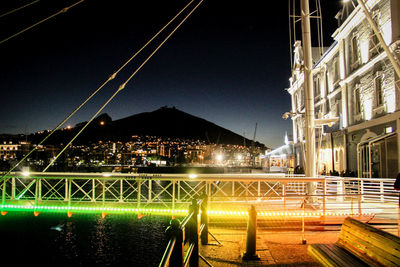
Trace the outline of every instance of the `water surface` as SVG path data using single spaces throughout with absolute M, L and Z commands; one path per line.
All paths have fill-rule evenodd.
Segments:
M 136 216 L 130 215 L 107 215 L 104 219 L 99 215 L 86 215 L 78 214 L 68 218 L 66 214 L 48 213 L 41 213 L 37 218 L 31 213 L 9 213 L 5 216 L 0 216 L 0 249 L 3 257 L 2 261 L 7 262 L 9 258 L 13 266 L 31 266 L 38 263 L 40 267 L 53 266 L 158 266 L 166 246 L 165 229 L 168 225 L 170 217 L 146 216 L 140 219 Z

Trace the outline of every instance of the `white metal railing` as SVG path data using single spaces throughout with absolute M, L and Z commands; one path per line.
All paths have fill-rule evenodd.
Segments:
M 2 208 L 6 205 L 65 205 L 77 207 L 81 206 L 122 207 L 160 207 L 170 209 L 178 209 L 185 208 L 190 204 L 192 199 L 207 194 L 209 201 L 209 209 L 229 208 L 235 210 L 247 210 L 248 204 L 257 205 L 263 210 L 283 210 L 287 211 L 299 209 L 306 194 L 306 184 L 310 182 L 315 183 L 316 189 L 313 196 L 319 204 L 319 211 L 324 212 L 354 209 L 360 213 L 364 210 L 370 210 L 372 206 L 381 208 L 387 207 L 392 209 L 397 206 L 398 194 L 393 187 L 394 179 L 380 179 L 337 177 L 320 176 L 313 178 L 309 178 L 299 175 L 245 174 L 155 174 L 85 173 L 32 173 L 28 174 L 14 173 L 4 178 L 0 183 L 1 202 Z

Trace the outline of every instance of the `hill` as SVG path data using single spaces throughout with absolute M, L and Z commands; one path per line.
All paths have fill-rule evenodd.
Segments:
M 141 113 L 113 121 L 108 114 L 103 114 L 98 116 L 81 134 L 73 144 L 84 144 L 101 140 L 106 141 L 129 141 L 133 135 L 146 135 L 164 137 L 202 140 L 210 143 L 240 145 L 243 145 L 244 140 L 247 146 L 250 146 L 252 141 L 242 136 L 206 120 L 192 115 L 175 108 L 163 107 L 154 111 Z M 68 142 L 77 133 L 81 130 L 85 123 L 83 122 L 70 129 L 60 129 L 45 143 L 50 143 L 55 144 Z M 34 141 L 39 141 L 44 138 L 44 134 L 35 134 L 30 136 L 29 140 Z M 264 147 L 264 145 L 256 141 L 255 146 Z

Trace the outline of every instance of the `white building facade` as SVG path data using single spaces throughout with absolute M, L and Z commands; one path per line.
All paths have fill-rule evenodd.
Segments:
M 400 83 L 392 65 L 372 29 L 361 7 L 357 5 L 353 7 L 350 1 L 336 17 L 339 23 L 337 30 L 333 34 L 334 42 L 321 57 L 314 54 L 313 79 L 315 114 L 315 119 L 327 119 L 335 117 L 339 118 L 338 122 L 331 127 L 324 125 L 316 128 L 316 146 L 317 170 L 319 174 L 340 173 L 362 177 L 396 177 L 400 169 Z M 366 4 L 374 21 L 378 27 L 386 44 L 398 62 L 400 47 L 400 0 L 366 0 Z M 292 106 L 293 137 L 296 160 L 295 165 L 304 166 L 304 144 L 305 140 L 304 127 L 304 82 L 302 68 L 295 64 L 288 90 L 291 96 Z M 302 56 L 295 55 L 294 59 Z

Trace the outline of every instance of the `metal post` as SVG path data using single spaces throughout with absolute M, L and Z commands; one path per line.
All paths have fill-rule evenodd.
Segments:
M 96 179 L 92 179 L 92 200 L 90 201 L 94 202 L 96 201 L 95 188 L 96 185 L 95 184 Z
M 174 237 L 176 239 L 175 243 L 169 262 L 169 266 L 183 266 L 184 264 L 184 242 L 183 231 L 180 227 L 180 221 L 177 219 L 172 219 L 170 222 L 170 226 L 166 229 L 167 238 L 170 239 Z
M 68 201 L 68 187 L 69 183 L 67 178 L 65 178 L 65 194 L 64 201 Z
M 256 253 L 256 238 L 257 218 L 257 213 L 253 204 L 251 206 L 248 212 L 247 236 L 246 245 L 246 251 L 243 255 L 243 260 L 260 260 L 259 256 Z
M 203 201 L 201 207 L 201 224 L 205 226 L 204 227 L 201 234 L 201 244 L 203 245 L 207 245 L 208 243 L 208 228 L 209 220 L 207 212 L 208 201 L 208 197 L 205 193 L 203 196 Z
M 192 210 L 194 214 L 193 215 L 189 222 L 191 224 L 189 227 L 189 236 L 190 244 L 193 244 L 193 250 L 189 260 L 189 265 L 192 267 L 198 267 L 199 265 L 199 234 L 198 236 L 200 226 L 199 223 L 199 207 L 197 203 L 196 199 L 192 199 L 192 204 L 189 210 Z
M 301 0 L 301 18 L 303 47 L 304 63 L 304 81 L 305 103 L 305 110 L 306 136 L 305 134 L 306 140 L 305 144 L 306 148 L 306 166 L 305 171 L 307 177 L 314 177 L 316 173 L 315 168 L 315 140 L 314 109 L 314 94 L 313 90 L 312 69 L 312 59 L 311 40 L 310 23 L 309 0 Z
M 39 201 L 38 197 L 38 193 L 39 189 L 38 180 L 40 178 L 34 178 L 36 179 L 35 190 L 35 206 L 38 206 L 38 201 Z
M 327 191 L 326 180 L 325 178 L 322 184 L 323 184 L 323 211 L 324 217 L 325 219 L 326 205 L 326 197 Z
M 141 204 L 141 185 L 142 181 L 140 180 L 138 180 L 137 183 L 138 183 L 137 194 L 137 207 L 139 208 Z
M 120 197 L 119 202 L 122 203 L 123 201 L 123 180 L 121 177 L 120 182 Z
M 302 208 L 302 244 L 306 244 L 305 233 L 305 217 L 304 219 L 305 213 L 305 206 L 306 198 L 303 199 Z M 324 218 L 325 216 L 325 211 L 324 213 Z
M 343 202 L 344 199 L 343 198 L 344 191 L 343 188 L 343 178 L 340 178 L 337 182 L 337 194 L 336 201 L 339 202 Z
M 38 200 L 41 201 L 42 201 L 42 179 L 39 178 L 37 185 L 38 185 Z
M 3 184 L 2 197 L 2 205 L 4 206 L 6 202 L 6 180 L 3 180 Z
M 174 181 L 176 180 L 172 181 L 172 208 L 174 211 L 175 207 L 175 187 L 176 181 Z
M 282 184 L 282 193 L 284 205 L 284 211 L 286 211 L 286 200 L 287 202 L 286 197 L 286 185 L 287 183 L 285 182 L 283 183 Z
M 312 61 L 311 38 L 310 23 L 309 0 L 301 0 L 301 22 L 303 46 L 304 64 L 304 74 L 305 120 L 305 152 L 306 158 L 305 171 L 306 177 L 316 177 L 315 154 L 315 143 L 314 102 L 313 80 L 312 73 Z M 313 203 L 316 187 L 314 182 L 307 182 L 307 188 L 308 202 Z
M 102 206 L 104 209 L 105 205 L 105 193 L 106 181 L 107 180 L 103 179 L 102 188 Z
M 16 194 L 15 196 L 16 187 L 15 183 L 15 179 L 14 176 L 11 180 L 12 185 L 10 186 L 12 186 L 11 197 L 13 199 L 15 199 Z
M 148 186 L 149 184 L 148 189 L 148 203 L 151 203 L 152 189 L 152 180 L 148 180 Z
M 68 197 L 67 195 L 68 201 L 68 207 L 71 207 L 72 196 L 71 198 L 72 187 L 71 184 L 72 186 L 72 179 L 68 179 Z

